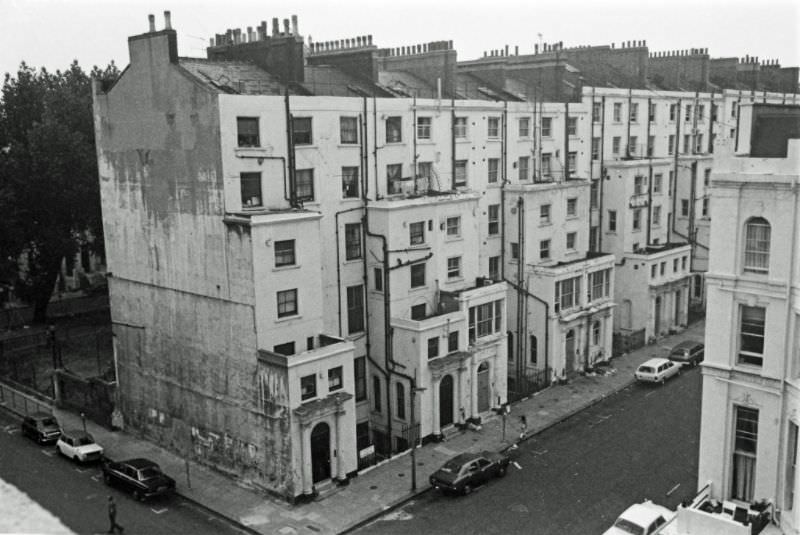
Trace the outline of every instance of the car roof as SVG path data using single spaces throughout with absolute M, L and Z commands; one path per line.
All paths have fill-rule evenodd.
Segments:
M 633 522 L 641 526 L 647 526 L 659 516 L 664 516 L 667 520 L 673 511 L 649 501 L 631 505 L 619 517 Z
M 463 464 L 474 460 L 482 456 L 481 454 L 467 452 L 459 454 L 452 458 L 447 461 L 449 463 L 454 463 Z
M 82 431 L 84 430 L 75 429 L 71 429 L 66 431 L 62 431 L 62 436 L 74 438 L 81 438 L 88 437 L 92 436 L 87 432 Z
M 667 359 L 658 357 L 654 358 L 652 358 L 642 363 L 640 366 L 648 366 L 657 367 L 667 362 L 672 362 Z
M 53 418 L 55 417 L 51 414 L 43 412 L 36 412 L 28 416 L 33 419 L 38 419 Z
M 158 467 L 157 463 L 144 458 L 133 458 L 135 459 L 130 459 L 122 462 L 121 464 L 126 464 L 136 469 L 141 469 L 149 467 Z
M 694 341 L 690 340 L 686 340 L 681 342 L 673 347 L 673 350 L 687 348 L 693 348 L 699 346 L 703 346 L 703 343 L 701 342 Z

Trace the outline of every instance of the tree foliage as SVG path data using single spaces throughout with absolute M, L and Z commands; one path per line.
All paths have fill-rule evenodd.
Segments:
M 107 83 L 117 79 L 119 72 L 113 62 L 104 69 L 95 68 L 88 76 L 75 60 L 67 70 L 51 73 L 43 68 L 37 71 L 22 62 L 15 76 L 6 73 L 0 103 L 0 234 L 0 279 L 15 278 L 17 295 L 35 306 L 34 321 L 45 321 L 48 302 L 52 294 L 64 257 L 72 258 L 83 245 L 102 255 L 103 241 L 99 186 L 92 109 L 91 77 Z

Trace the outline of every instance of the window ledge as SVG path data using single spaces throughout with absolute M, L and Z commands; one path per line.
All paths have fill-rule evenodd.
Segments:
M 553 225 L 552 221 L 541 222 L 540 220 L 539 227 L 548 227 Z
M 279 323 L 291 321 L 291 320 L 302 319 L 302 315 L 298 314 L 294 314 L 294 315 L 285 316 L 283 317 L 279 317 L 275 319 L 275 323 Z
M 301 265 L 299 264 L 294 264 L 290 265 L 282 266 L 277 266 L 272 269 L 273 272 L 291 271 L 293 270 L 300 269 Z
M 457 235 L 459 236 L 455 236 L 445 237 L 445 242 L 449 242 L 447 243 L 454 242 L 463 241 L 464 239 L 465 238 L 461 235 Z
M 310 144 L 294 144 L 294 148 L 297 149 L 317 149 L 321 148 L 316 144 L 312 143 Z
M 450 284 L 463 282 L 465 280 L 463 276 L 459 276 L 459 277 L 448 278 L 445 282 L 445 284 Z
M 360 143 L 356 142 L 350 143 L 344 143 L 340 142 L 336 145 L 341 148 L 358 148 L 360 147 Z
M 359 264 L 360 265 L 363 261 L 363 257 L 357 257 L 359 258 L 346 259 L 344 260 L 343 265 Z
M 434 145 L 436 144 L 434 140 L 430 138 L 418 138 L 417 140 L 417 144 L 420 145 Z

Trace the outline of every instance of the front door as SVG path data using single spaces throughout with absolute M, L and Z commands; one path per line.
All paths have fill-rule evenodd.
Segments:
M 655 308 L 654 325 L 654 329 L 653 336 L 658 337 L 661 331 L 661 315 L 662 301 L 661 296 L 657 296 L 655 300 Z
M 311 443 L 312 481 L 315 483 L 331 478 L 330 453 L 330 429 L 327 423 L 322 422 L 316 425 L 312 430 L 310 439 Z
M 439 398 L 440 404 L 440 427 L 444 428 L 444 427 L 453 423 L 453 378 L 449 375 L 445 375 L 440 382 Z
M 572 328 L 566 333 L 565 340 L 565 348 L 566 370 L 567 373 L 573 372 L 575 369 L 575 332 Z
M 477 392 L 478 412 L 481 413 L 489 410 L 490 406 L 489 373 L 489 367 L 487 363 L 483 361 L 478 368 L 477 373 Z
M 678 325 L 682 324 L 680 315 L 681 309 L 681 291 L 679 290 L 675 292 L 675 304 L 674 317 L 673 324 Z

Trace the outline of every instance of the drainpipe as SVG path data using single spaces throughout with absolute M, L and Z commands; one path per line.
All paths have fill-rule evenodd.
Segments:
M 450 190 L 455 190 L 455 171 L 456 149 L 455 125 L 456 121 L 455 101 L 454 96 L 451 100 L 451 170 L 451 181 Z M 441 187 L 441 183 L 439 186 Z
M 736 120 L 734 148 L 734 153 L 738 152 L 738 148 L 740 120 L 740 112 L 741 94 L 741 90 L 736 102 Z
M 569 102 L 565 100 L 565 125 L 563 141 L 563 150 L 564 154 L 563 157 L 564 183 L 570 179 L 569 162 L 569 136 L 568 132 L 569 116 Z
M 681 101 L 679 98 L 676 104 L 676 127 L 673 161 L 673 181 L 671 194 L 672 200 L 671 224 L 668 228 L 668 243 L 672 243 L 672 233 L 677 232 L 675 228 L 677 216 L 676 213 L 676 203 L 678 175 L 678 164 L 680 148 L 680 135 L 681 113 Z
M 523 373 L 523 365 L 525 338 L 523 335 L 524 323 L 523 319 L 524 297 L 523 290 L 521 287 L 517 292 L 517 346 L 516 351 L 517 355 L 516 370 L 517 381 L 521 380 Z M 521 195 L 517 200 L 518 238 L 518 252 L 517 281 L 521 286 L 524 276 L 524 269 L 525 261 L 524 246 L 525 234 L 524 201 Z
M 286 133 L 287 137 L 287 147 L 289 178 L 289 188 L 290 206 L 293 208 L 298 208 L 299 204 L 297 200 L 296 179 L 295 147 L 293 141 L 292 122 L 292 118 L 290 110 L 290 102 L 288 86 L 287 84 L 284 97 L 285 105 Z
M 648 159 L 648 196 L 647 219 L 646 242 L 648 246 L 651 244 L 651 229 L 652 207 L 652 193 L 653 171 L 652 157 L 655 147 L 650 147 L 651 117 L 650 111 L 651 109 L 652 99 L 648 97 L 647 104 L 647 112 L 648 116 L 647 127 L 647 136 L 646 143 Z
M 504 108 L 502 118 L 501 157 L 501 202 L 499 212 L 501 231 L 501 263 L 500 261 L 501 278 L 505 279 L 506 249 L 505 245 L 506 241 L 506 228 L 505 205 L 507 178 L 507 164 L 506 160 L 507 156 L 506 142 L 507 126 L 507 114 L 508 102 L 504 100 Z
M 361 168 L 361 183 L 362 207 L 364 211 L 363 217 L 366 221 L 367 216 L 367 212 L 366 208 L 368 196 L 368 164 L 367 160 L 368 156 L 366 144 L 367 124 L 367 99 L 363 96 L 363 112 L 359 118 L 360 135 L 359 140 L 359 145 Z M 367 256 L 366 251 L 366 240 L 365 236 L 362 245 L 363 249 L 362 260 L 363 266 L 364 302 L 365 320 L 364 324 L 365 334 L 365 350 L 367 355 L 371 355 L 371 335 L 368 318 L 368 303 L 369 273 Z M 363 226 L 362 228 L 362 237 L 363 235 Z
M 625 155 L 628 160 L 631 156 L 630 138 L 631 124 L 631 116 L 632 94 L 632 89 L 629 87 L 628 94 L 627 119 L 626 124 L 627 124 L 626 133 L 626 150 Z
M 416 94 L 413 98 L 412 112 L 413 124 L 413 131 L 412 135 L 413 145 L 413 168 L 411 176 L 414 183 L 414 193 L 417 194 L 417 182 L 418 166 L 417 143 L 417 113 Z
M 714 121 L 714 114 L 715 102 L 714 98 L 715 94 L 712 90 L 710 102 L 709 119 L 708 144 L 708 152 L 713 154 Z M 719 113 L 717 110 L 717 116 Z
M 601 116 L 600 157 L 600 180 L 598 196 L 598 206 L 599 210 L 598 219 L 598 252 L 602 252 L 603 228 L 604 202 L 604 184 L 605 180 L 604 155 L 604 151 L 605 139 L 604 134 L 605 128 L 605 110 L 606 98 L 604 95 L 601 99 Z
M 795 274 L 795 261 L 797 254 L 798 198 L 798 177 L 794 176 L 792 185 L 793 201 L 793 220 L 791 237 L 789 274 L 786 286 L 786 320 L 790 321 L 794 300 L 791 281 Z M 778 502 L 783 479 L 781 475 L 781 461 L 785 456 L 784 450 L 786 441 L 779 441 L 776 483 L 776 492 L 775 501 Z M 783 388 L 781 394 L 781 410 L 779 435 L 784 432 L 786 420 L 786 394 Z M 784 363 L 783 382 L 791 375 L 790 364 L 793 359 L 785 358 Z M 793 338 L 789 328 L 784 330 L 784 348 L 788 348 Z M 797 323 L 795 322 L 793 331 L 797 329 Z
M 373 94 L 373 157 L 375 180 L 375 196 L 378 200 L 378 161 L 377 154 L 378 148 L 377 125 L 377 99 Z
M 689 240 L 688 240 L 691 247 L 690 261 L 692 264 L 695 256 L 695 223 L 694 219 L 695 215 L 695 191 L 697 175 L 698 162 L 696 160 L 692 162 L 691 169 L 690 186 L 689 219 L 687 232 Z M 690 264 L 690 272 L 692 271 L 692 267 Z

